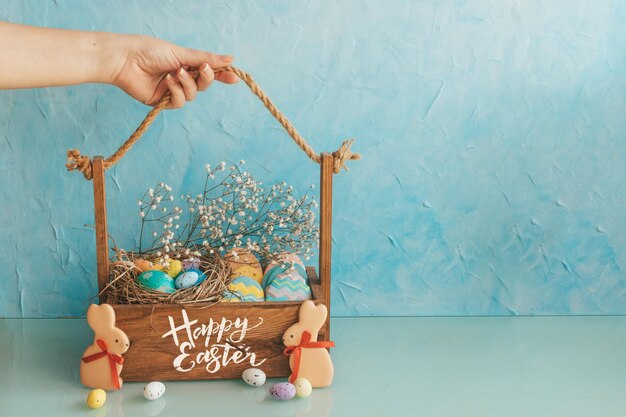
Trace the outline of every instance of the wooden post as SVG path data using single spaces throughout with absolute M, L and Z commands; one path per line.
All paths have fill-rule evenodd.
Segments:
M 109 261 L 108 232 L 107 222 L 106 203 L 105 170 L 103 163 L 104 161 L 102 156 L 95 156 L 92 161 L 93 184 L 95 217 L 96 241 L 97 270 L 98 280 L 98 292 L 102 291 L 106 284 L 108 279 Z M 105 302 L 105 295 L 100 295 L 99 300 L 101 304 Z
M 323 291 L 324 302 L 327 306 L 330 313 L 331 291 L 331 260 L 332 238 L 332 195 L 333 163 L 334 157 L 329 153 L 321 153 L 321 159 L 320 196 L 320 240 L 319 267 L 320 281 Z M 328 317 L 325 327 L 326 328 L 325 339 L 330 341 L 330 317 Z

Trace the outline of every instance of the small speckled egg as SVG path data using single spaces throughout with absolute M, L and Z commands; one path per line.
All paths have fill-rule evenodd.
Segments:
M 157 291 L 167 293 L 171 293 L 175 292 L 174 280 L 168 275 L 162 271 L 156 271 L 147 271 L 142 273 L 137 277 L 137 281 L 141 286 Z
M 191 269 L 182 273 L 177 277 L 175 281 L 175 285 L 177 289 L 183 289 L 192 287 L 201 283 L 206 279 L 206 275 L 202 271 L 195 269 Z
M 269 391 L 270 395 L 276 399 L 283 401 L 289 400 L 293 398 L 296 394 L 296 389 L 294 385 L 288 382 L 283 382 L 272 385 Z
M 182 261 L 182 269 L 186 270 L 195 269 L 199 269 L 201 264 L 200 259 L 198 258 L 192 257 L 186 259 Z
M 261 284 L 263 277 L 263 272 L 261 268 L 254 268 L 250 266 L 243 266 L 238 268 L 232 273 L 231 278 L 235 278 L 241 276 L 246 276 L 251 278 Z
M 298 378 L 294 381 L 294 385 L 296 390 L 296 396 L 298 397 L 305 398 L 309 396 L 312 392 L 312 386 L 310 382 L 306 379 L 304 378 Z
M 170 277 L 175 278 L 182 270 L 182 265 L 181 261 L 177 260 L 170 260 L 168 265 L 162 270 L 167 273 Z
M 143 394 L 146 399 L 151 400 L 155 400 L 161 398 L 165 391 L 165 387 L 163 383 L 157 381 L 153 381 L 145 385 Z
M 262 370 L 255 368 L 250 368 L 243 371 L 242 375 L 242 379 L 249 385 L 254 386 L 261 386 L 265 383 L 266 379 L 266 374 Z
M 106 392 L 102 389 L 95 389 L 90 391 L 87 397 L 86 402 L 89 407 L 93 409 L 99 408 L 105 404 L 106 398 Z

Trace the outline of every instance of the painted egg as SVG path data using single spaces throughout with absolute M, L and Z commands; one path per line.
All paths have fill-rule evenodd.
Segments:
M 197 285 L 201 283 L 206 279 L 206 275 L 201 271 L 197 269 L 190 269 L 178 275 L 175 281 L 175 287 L 178 289 L 185 289 Z
M 265 383 L 266 379 L 266 374 L 262 370 L 255 368 L 250 368 L 243 371 L 242 375 L 242 379 L 249 385 L 254 386 L 261 386 Z
M 105 404 L 106 400 L 106 392 L 102 389 L 95 389 L 90 391 L 87 397 L 86 402 L 89 407 L 93 409 L 99 408 Z
M 244 276 L 240 276 L 233 279 L 228 286 L 228 290 L 224 291 L 222 295 L 222 302 L 260 302 L 265 300 L 264 292 L 259 283 L 250 277 Z
M 305 272 L 301 266 L 296 264 L 292 270 L 290 267 L 277 266 L 271 270 L 269 274 L 264 277 L 266 301 L 295 301 L 312 299 L 312 294 L 306 278 Z
M 193 258 L 188 258 L 182 261 L 182 269 L 184 270 L 199 269 L 201 265 L 201 262 L 199 258 L 191 257 Z
M 258 260 L 255 255 L 248 251 L 240 248 L 232 248 L 224 258 L 229 264 L 232 270 L 234 271 L 243 266 L 248 266 L 254 268 L 261 268 L 260 262 Z
M 297 254 L 284 252 L 277 255 L 275 257 L 266 267 L 263 274 L 266 274 L 275 266 L 281 263 L 294 264 L 298 264 L 305 268 L 304 264 L 301 258 Z
M 165 387 L 163 383 L 157 381 L 153 381 L 145 385 L 143 394 L 146 399 L 151 400 L 155 400 L 161 398 L 165 391 Z
M 288 382 L 283 382 L 272 385 L 269 391 L 270 395 L 276 399 L 284 401 L 292 399 L 296 394 L 296 389 L 294 385 Z
M 163 268 L 163 271 L 167 273 L 170 277 L 175 278 L 182 270 L 182 265 L 181 261 L 177 260 L 170 260 L 168 265 Z
M 312 386 L 310 382 L 306 379 L 304 378 L 298 378 L 294 381 L 293 385 L 295 386 L 296 392 L 296 396 L 298 397 L 305 398 L 309 396 L 312 392 Z
M 141 286 L 157 291 L 167 293 L 171 293 L 175 292 L 175 288 L 174 281 L 169 275 L 162 271 L 151 270 L 142 273 L 137 277 L 137 281 Z
M 261 268 L 256 268 L 249 266 L 241 266 L 232 273 L 231 277 L 234 278 L 241 276 L 246 276 L 252 278 L 260 284 L 263 279 L 263 273 Z
M 154 263 L 150 261 L 143 259 L 136 259 L 134 262 L 135 266 L 141 271 L 144 272 L 152 270 L 162 270 L 163 266 L 158 263 Z

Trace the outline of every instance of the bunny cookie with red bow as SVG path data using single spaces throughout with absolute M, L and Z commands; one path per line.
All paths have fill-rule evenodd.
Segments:
M 109 304 L 98 305 L 92 304 L 87 311 L 87 320 L 95 335 L 93 344 L 87 347 L 81 360 L 80 372 L 81 382 L 85 385 L 92 388 L 100 388 L 106 390 L 119 390 L 123 382 L 119 376 L 122 370 L 124 360 L 121 355 L 128 350 L 130 342 L 126 334 L 120 329 L 115 326 L 115 311 Z

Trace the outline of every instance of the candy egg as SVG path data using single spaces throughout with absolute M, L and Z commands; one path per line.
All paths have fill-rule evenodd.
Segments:
M 221 301 L 226 302 L 259 302 L 264 301 L 264 292 L 259 283 L 247 276 L 240 276 L 233 279 L 228 286 L 228 290 L 223 292 Z
M 175 283 L 175 287 L 178 289 L 185 289 L 197 285 L 201 283 L 206 279 L 206 275 L 202 271 L 195 269 L 191 269 L 182 273 L 176 278 Z
M 269 391 L 270 395 L 276 399 L 283 401 L 292 399 L 296 394 L 296 389 L 294 385 L 288 382 L 283 382 L 272 385 Z
M 163 383 L 157 381 L 153 381 L 145 385 L 143 394 L 146 399 L 150 400 L 154 400 L 159 399 L 163 395 L 165 391 L 165 387 Z
M 174 280 L 168 275 L 165 272 L 152 270 L 153 271 L 142 272 L 137 278 L 137 282 L 142 286 L 160 292 L 171 293 L 175 292 Z
M 294 381 L 294 385 L 296 390 L 296 396 L 299 397 L 304 398 L 310 396 L 310 395 L 312 391 L 312 386 L 310 382 L 306 379 L 304 378 L 298 378 Z
M 182 265 L 181 261 L 177 260 L 170 260 L 168 265 L 167 266 L 163 268 L 163 271 L 167 273 L 170 277 L 175 278 L 182 270 Z
M 134 262 L 135 266 L 141 271 L 144 272 L 152 270 L 159 270 L 159 271 L 163 269 L 163 266 L 144 259 L 136 259 Z
M 87 397 L 86 402 L 89 407 L 93 409 L 100 408 L 105 403 L 106 399 L 106 392 L 102 389 L 95 389 L 90 391 Z
M 251 278 L 261 284 L 263 277 L 263 273 L 261 268 L 254 268 L 250 266 L 242 266 L 233 271 L 231 278 L 235 278 L 241 276 L 246 276 Z
M 242 379 L 249 385 L 254 386 L 261 386 L 265 383 L 266 379 L 266 374 L 262 370 L 255 368 L 250 368 L 243 371 L 242 375 Z

